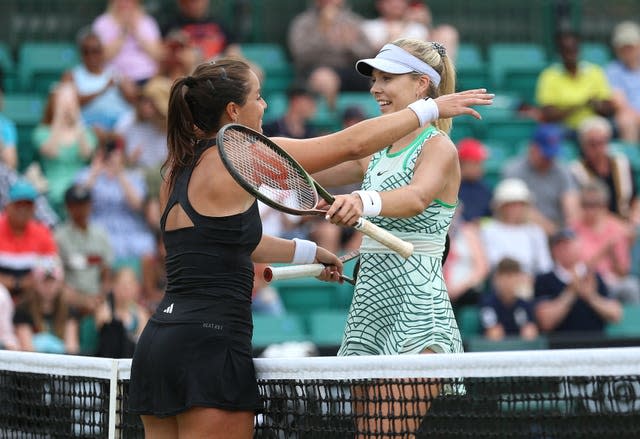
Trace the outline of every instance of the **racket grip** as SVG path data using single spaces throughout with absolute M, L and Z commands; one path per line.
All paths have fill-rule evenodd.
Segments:
M 414 249 L 412 243 L 402 240 L 386 230 L 362 218 L 360 218 L 354 228 L 399 254 L 406 259 L 412 254 Z
M 316 263 L 317 264 L 312 264 L 294 265 L 273 267 L 269 266 L 265 268 L 263 275 L 265 280 L 268 282 L 286 279 L 292 279 L 306 277 L 314 277 L 319 275 L 325 267 L 325 265 Z

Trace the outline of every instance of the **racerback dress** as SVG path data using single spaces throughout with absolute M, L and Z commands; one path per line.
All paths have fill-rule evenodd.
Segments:
M 370 355 L 418 354 L 427 349 L 441 353 L 463 352 L 463 346 L 442 273 L 442 258 L 446 236 L 456 207 L 435 199 L 420 215 L 409 218 L 372 217 L 368 219 L 375 224 L 414 244 L 415 251 L 407 260 L 365 236 L 361 246 L 360 267 L 341 345 L 338 356 Z M 415 163 L 422 149 L 429 146 L 427 140 L 437 135 L 445 135 L 430 125 L 410 145 L 393 154 L 386 149 L 373 155 L 363 181 L 362 190 L 390 191 L 409 184 L 413 176 Z
M 137 344 L 132 363 L 129 397 L 129 412 L 157 416 L 173 416 L 192 407 L 211 407 L 232 410 L 256 411 L 260 408 L 251 344 L 252 332 L 251 295 L 253 283 L 253 266 L 251 255 L 261 239 L 262 231 L 257 201 L 246 211 L 235 215 L 220 217 L 210 217 L 199 214 L 189 201 L 187 191 L 193 168 L 189 168 L 178 177 L 161 219 L 161 225 L 166 252 L 167 287 L 163 299 L 147 324 Z M 166 217 L 175 205 L 180 205 L 194 225 L 174 230 L 165 230 Z M 201 141 L 197 148 L 196 162 L 207 148 L 215 146 L 212 141 Z

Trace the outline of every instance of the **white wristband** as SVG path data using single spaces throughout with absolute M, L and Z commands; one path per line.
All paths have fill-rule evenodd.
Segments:
M 410 104 L 407 106 L 415 113 L 418 118 L 420 122 L 420 126 L 424 126 L 432 122 L 436 121 L 439 117 L 439 110 L 437 105 L 434 99 L 430 98 L 421 99 Z
M 294 255 L 292 261 L 293 264 L 309 264 L 314 263 L 317 249 L 317 244 L 311 241 L 294 238 L 293 240 L 295 244 Z
M 376 216 L 380 214 L 382 207 L 382 203 L 380 194 L 376 191 L 368 191 L 358 190 L 351 193 L 358 195 L 362 201 L 363 205 L 363 216 Z

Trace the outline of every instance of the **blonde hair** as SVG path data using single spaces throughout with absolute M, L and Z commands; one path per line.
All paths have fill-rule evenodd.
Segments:
M 445 47 L 436 42 L 430 42 L 418 39 L 403 38 L 395 40 L 391 43 L 403 49 L 432 67 L 441 77 L 440 83 L 437 87 L 431 80 L 428 91 L 426 96 L 436 98 L 443 95 L 454 93 L 455 89 L 456 75 L 454 66 L 452 61 L 446 53 Z M 446 133 L 450 132 L 452 125 L 452 118 L 439 119 L 435 122 L 435 126 L 440 130 Z
M 577 129 L 577 133 L 580 140 L 584 140 L 585 136 L 590 132 L 595 130 L 596 131 L 605 133 L 609 138 L 612 136 L 613 132 L 611 124 L 607 119 L 601 116 L 596 115 L 587 118 L 580 123 Z

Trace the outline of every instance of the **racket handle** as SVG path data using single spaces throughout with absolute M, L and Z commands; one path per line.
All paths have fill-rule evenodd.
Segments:
M 414 249 L 412 243 L 402 240 L 386 230 L 362 218 L 360 218 L 354 227 L 357 230 L 389 248 L 397 253 L 406 259 L 412 254 Z
M 270 266 L 266 267 L 264 271 L 264 279 L 268 282 L 286 279 L 292 279 L 306 277 L 314 277 L 319 275 L 325 267 L 323 264 L 315 263 L 317 264 L 307 264 L 283 266 L 274 267 Z

